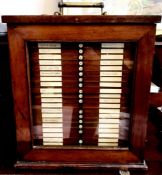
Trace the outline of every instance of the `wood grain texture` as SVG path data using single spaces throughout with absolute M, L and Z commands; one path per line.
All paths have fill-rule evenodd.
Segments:
M 70 23 L 75 24 L 86 23 L 90 24 L 97 23 L 102 24 L 118 23 L 122 24 L 127 23 L 136 23 L 147 24 L 160 22 L 161 18 L 160 16 L 143 16 L 139 15 L 135 16 L 131 15 L 124 16 L 120 15 L 116 16 L 111 15 L 109 16 L 85 16 L 87 15 L 81 16 L 56 16 L 50 15 L 52 16 L 45 15 L 41 15 L 43 16 L 2 16 L 2 22 L 7 23 L 17 24 L 21 23 L 21 24 L 25 23 L 27 24 L 31 23 L 38 24 L 42 23 L 45 24 L 51 23 L 49 24 L 56 23 L 64 23 L 68 24 Z
M 96 162 L 105 163 L 115 163 L 117 162 L 122 164 L 123 163 L 127 163 L 131 161 L 134 163 L 139 161 L 137 157 L 132 154 L 131 152 L 119 150 L 111 151 L 113 150 L 104 150 L 90 149 L 92 150 L 86 149 L 80 149 L 80 150 L 73 148 L 72 150 L 70 149 L 59 149 L 55 148 L 57 149 L 50 149 L 51 153 L 49 155 L 48 149 L 37 149 L 30 152 L 24 157 L 24 160 L 33 161 L 41 161 L 60 162 L 64 163 L 63 162 L 67 163 L 74 162 L 85 162 L 98 163 Z M 65 153 L 68 152 L 68 154 Z M 78 155 L 79 153 L 79 157 Z M 104 157 L 103 155 L 104 153 Z M 111 156 L 111 160 L 110 158 Z
M 136 78 L 133 85 L 134 89 L 132 112 L 132 124 L 130 140 L 131 140 L 131 146 L 136 153 L 143 159 L 143 153 L 145 145 L 146 132 L 148 115 L 149 101 L 150 86 L 151 82 L 152 68 L 153 56 L 154 50 L 154 46 L 155 38 L 153 37 L 155 34 L 155 30 L 152 30 L 148 32 L 139 40 L 137 48 L 138 50 L 136 64 L 136 68 L 135 66 L 136 72 Z M 148 42 L 149 44 L 150 42 L 150 47 L 146 47 Z
M 46 41 L 63 42 L 69 42 L 67 41 L 74 42 L 109 42 L 134 41 L 136 41 L 140 39 L 143 35 L 151 30 L 155 27 L 153 23 L 152 25 L 146 24 L 147 25 L 133 24 L 129 25 L 127 24 L 121 25 L 117 23 L 117 24 L 102 25 L 102 29 L 100 25 L 94 24 L 95 25 L 82 24 L 78 25 L 70 24 L 70 31 L 68 25 L 63 24 L 49 25 L 51 24 L 44 25 L 41 27 L 38 25 L 33 25 L 29 24 L 24 26 L 20 25 L 13 27 L 10 23 L 11 27 L 15 32 L 19 33 L 24 40 L 33 40 L 38 41 L 42 40 Z
M 13 98 L 14 108 L 16 127 L 16 136 L 17 142 L 22 141 L 26 144 L 22 144 L 24 145 L 18 144 L 17 146 L 17 150 L 19 154 L 23 154 L 28 151 L 31 147 L 32 142 L 30 129 L 31 127 L 31 122 L 30 118 L 31 114 L 30 105 L 30 97 L 29 82 L 28 75 L 29 73 L 27 69 L 27 61 L 25 53 L 25 45 L 23 40 L 20 35 L 17 34 L 13 31 L 9 29 L 8 31 L 9 37 L 8 35 L 9 41 L 9 50 L 11 54 L 10 55 L 10 64 L 12 80 L 12 88 Z M 15 46 L 19 48 L 18 50 L 13 47 L 14 44 Z M 19 59 L 19 53 L 21 53 L 21 59 Z M 19 68 L 17 69 L 18 64 Z
M 83 17 L 69 16 L 71 17 L 36 16 L 24 16 L 20 17 L 17 16 L 13 17 L 3 17 L 3 22 L 8 22 L 9 41 L 11 56 L 11 63 L 12 81 L 14 100 L 15 117 L 17 129 L 17 136 L 18 154 L 21 155 L 18 160 L 33 161 L 45 161 L 54 162 L 62 161 L 55 165 L 59 169 L 63 164 L 73 163 L 76 168 L 82 167 L 81 163 L 93 168 L 94 162 L 100 163 L 105 169 L 108 165 L 104 162 L 110 163 L 112 162 L 120 165 L 123 163 L 137 165 L 143 163 L 144 157 L 144 149 L 146 134 L 147 119 L 150 83 L 151 79 L 151 74 L 152 60 L 154 48 L 155 32 L 155 22 L 159 21 L 161 17 L 127 16 L 109 16 L 93 17 L 87 16 Z M 34 148 L 32 147 L 31 120 L 31 106 L 29 72 L 25 44 L 30 41 L 43 42 L 45 41 L 60 42 L 128 42 L 132 41 L 137 43 L 137 49 L 133 75 L 133 88 L 131 100 L 132 100 L 131 111 L 132 119 L 130 127 L 130 141 L 128 150 L 110 150 L 86 148 L 85 150 L 77 150 L 72 147 L 68 149 L 49 149 L 51 148 L 41 149 L 40 147 Z M 77 88 L 64 87 L 62 91 L 66 94 L 69 93 L 73 94 L 78 93 Z M 92 86 L 84 88 L 83 91 L 92 94 L 98 92 L 98 88 Z M 96 108 L 90 108 L 86 111 L 92 111 L 99 110 Z M 89 74 L 91 71 L 85 71 L 85 75 L 90 78 Z M 31 93 L 38 92 L 38 88 L 34 88 Z M 95 76 L 99 76 L 96 69 L 92 70 L 92 71 L 96 72 Z M 128 92 L 127 87 L 124 93 Z M 43 166 L 47 168 L 47 164 Z M 25 168 L 28 168 L 27 163 Z M 91 69 L 93 66 L 89 66 Z

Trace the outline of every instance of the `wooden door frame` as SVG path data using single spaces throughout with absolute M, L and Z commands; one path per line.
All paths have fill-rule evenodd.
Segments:
M 14 106 L 16 126 L 17 146 L 17 150 L 18 160 L 14 167 L 20 168 L 45 169 L 56 169 L 62 167 L 71 167 L 79 169 L 118 169 L 122 167 L 126 167 L 129 169 L 147 169 L 144 159 L 144 151 L 146 134 L 149 102 L 149 95 L 151 79 L 152 65 L 152 61 L 154 52 L 155 30 L 155 24 L 139 24 L 137 23 L 133 24 L 121 23 L 91 24 L 82 22 L 78 24 L 54 23 L 41 24 L 27 23 L 14 24 L 10 23 L 8 25 L 8 32 L 10 55 L 10 61 L 12 80 L 12 85 Z M 135 59 L 133 83 L 133 94 L 131 100 L 132 105 L 131 110 L 131 116 L 130 139 L 129 148 L 128 150 L 124 149 L 90 148 L 82 148 L 70 147 L 66 148 L 51 147 L 53 148 L 45 147 L 37 147 L 33 145 L 32 132 L 31 91 L 30 87 L 29 62 L 27 55 L 27 42 L 34 42 L 32 41 L 41 42 L 122 42 L 137 42 L 137 54 Z M 98 155 L 97 159 L 93 156 L 94 154 Z

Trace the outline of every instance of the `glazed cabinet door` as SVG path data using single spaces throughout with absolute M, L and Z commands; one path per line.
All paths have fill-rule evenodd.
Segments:
M 10 52 L 10 58 L 12 77 L 12 84 L 15 114 L 17 142 L 17 150 L 18 160 L 15 166 L 18 168 L 33 168 L 54 169 L 62 167 L 71 167 L 81 169 L 118 169 L 122 168 L 133 169 L 147 169 L 144 160 L 144 150 L 147 122 L 148 104 L 151 76 L 152 59 L 154 50 L 154 42 L 155 28 L 154 21 L 158 21 L 158 17 L 141 18 L 113 17 L 97 16 L 96 18 L 91 16 L 87 17 L 80 16 L 64 17 L 38 16 L 36 17 L 4 17 L 4 21 L 8 22 L 8 32 Z

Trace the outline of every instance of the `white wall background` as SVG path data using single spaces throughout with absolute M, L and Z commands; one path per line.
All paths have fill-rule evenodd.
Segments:
M 61 0 L 0 0 L 0 32 L 6 31 L 6 27 L 5 25 L 1 23 L 1 16 L 4 15 L 40 15 L 44 14 L 51 15 L 56 11 L 58 11 L 58 2 Z M 108 11 L 108 14 L 119 15 L 133 14 L 134 15 L 153 15 L 162 14 L 162 0 L 88 0 L 92 2 L 97 1 L 103 1 L 105 5 L 105 11 Z M 162 33 L 162 24 L 157 26 L 160 30 L 160 33 Z M 65 0 L 68 1 L 83 1 L 85 2 L 87 0 Z
M 3 15 L 33 15 L 50 14 L 52 15 L 58 8 L 57 9 L 57 4 L 59 0 L 0 0 L 0 16 Z
M 0 0 L 0 32 L 5 32 L 6 30 L 6 25 L 2 24 L 1 21 L 1 16 L 4 15 L 41 15 L 46 14 L 51 15 L 56 11 L 58 11 L 58 1 L 60 0 Z
M 74 1 L 78 2 L 82 1 L 83 2 L 87 1 L 92 2 L 99 2 L 103 1 L 105 6 L 105 11 L 108 11 L 109 14 L 116 15 L 125 15 L 129 14 L 134 15 L 153 15 L 162 14 L 162 0 L 63 0 L 66 1 L 70 1 L 70 2 Z M 33 15 L 50 14 L 52 15 L 54 11 L 58 11 L 58 9 L 57 5 L 60 0 L 0 0 L 0 16 L 3 15 Z M 1 23 L 1 18 L 0 21 Z

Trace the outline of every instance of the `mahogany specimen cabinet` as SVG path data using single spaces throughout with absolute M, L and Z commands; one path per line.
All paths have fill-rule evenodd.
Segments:
M 84 169 L 139 169 L 143 170 L 147 169 L 144 159 L 144 153 L 147 123 L 149 95 L 151 79 L 152 62 L 154 51 L 154 47 L 156 23 L 160 21 L 160 16 L 3 16 L 1 20 L 7 24 L 10 55 L 10 62 L 15 119 L 17 143 L 17 161 L 15 165 L 16 168 L 47 169 L 69 168 Z

